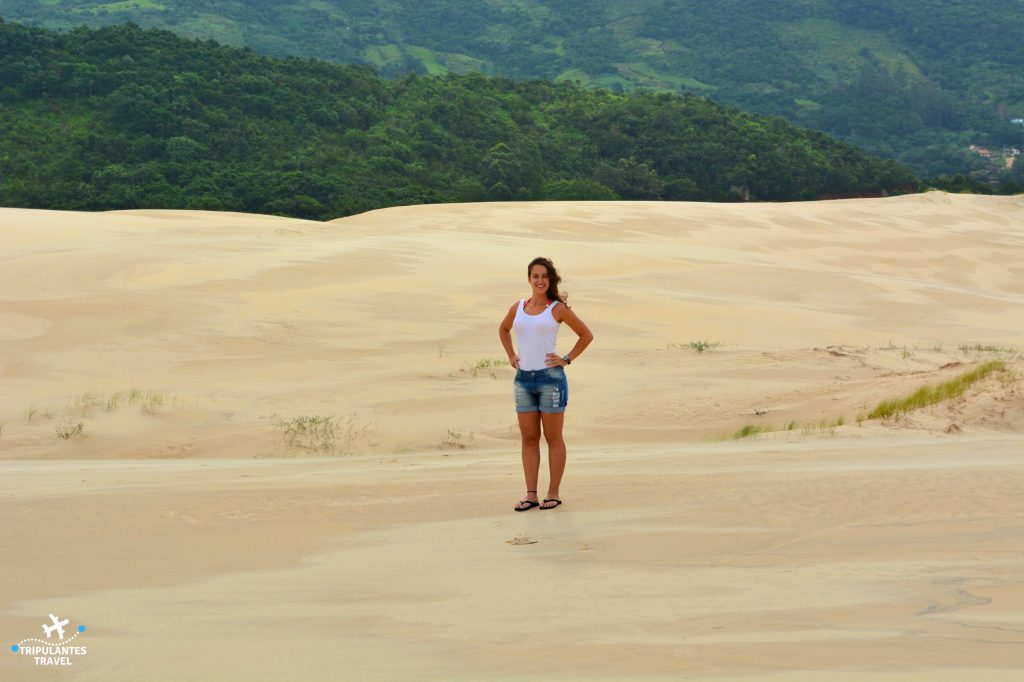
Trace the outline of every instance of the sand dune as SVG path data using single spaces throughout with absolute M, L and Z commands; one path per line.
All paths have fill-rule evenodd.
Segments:
M 0 632 L 12 642 L 37 636 L 48 613 L 63 611 L 89 623 L 89 654 L 65 669 L 40 668 L 14 653 L 0 657 L 0 679 L 149 680 L 528 679 L 1008 679 L 1024 669 L 1023 437 L 1024 199 L 928 194 L 907 197 L 794 204 L 532 203 L 403 207 L 322 223 L 264 216 L 182 211 L 123 211 L 92 214 L 0 209 L 0 566 Z M 511 379 L 495 329 L 510 304 L 526 294 L 525 265 L 541 254 L 561 267 L 571 304 L 597 338 L 571 370 L 565 505 L 554 512 L 511 513 L 522 488 Z M 875 405 L 997 358 L 1009 368 L 973 386 L 964 397 L 890 421 L 857 421 Z M 744 426 L 768 431 L 751 440 L 730 438 Z M 575 339 L 567 328 L 559 341 L 564 353 Z
M 414 207 L 384 210 L 323 224 L 273 217 L 174 211 L 130 211 L 88 215 L 5 209 L 0 283 L 3 299 L 3 458 L 259 457 L 299 454 L 281 446 L 279 420 L 334 414 L 352 428 L 348 452 L 398 453 L 438 448 L 451 431 L 467 446 L 515 449 L 517 435 L 507 386 L 512 378 L 494 329 L 506 309 L 525 290 L 525 263 L 545 253 L 564 271 L 571 303 L 600 339 L 572 369 L 573 410 L 569 434 L 578 445 L 618 442 L 674 442 L 731 433 L 754 417 L 777 426 L 854 417 L 874 400 L 940 376 L 939 366 L 982 359 L 959 350 L 965 343 L 1005 349 L 1019 343 L 1024 295 L 1021 200 L 931 194 L 892 199 L 768 205 L 661 204 L 500 204 Z M 139 415 L 137 409 L 93 410 L 82 420 L 89 437 L 61 443 L 53 433 L 76 396 L 133 390 L 159 392 L 169 403 L 156 415 Z M 701 340 L 723 344 L 711 353 L 695 354 L 685 344 Z M 52 419 L 26 419 L 31 408 Z M 561 336 L 565 351 L 573 344 L 568 331 Z

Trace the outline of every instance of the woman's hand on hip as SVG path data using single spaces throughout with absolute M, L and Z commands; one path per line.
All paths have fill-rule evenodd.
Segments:
M 546 355 L 545 365 L 548 367 L 562 366 L 563 368 L 567 364 L 562 356 L 560 356 L 554 353 L 550 353 Z

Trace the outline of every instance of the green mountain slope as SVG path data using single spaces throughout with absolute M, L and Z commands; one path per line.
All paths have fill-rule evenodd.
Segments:
M 986 162 L 968 150 L 970 144 L 1024 147 L 1024 126 L 1009 124 L 1009 117 L 1024 115 L 1024 2 L 1018 0 L 629 0 L 249 0 L 0 0 L 0 16 L 50 27 L 93 26 L 132 20 L 144 26 L 160 26 L 189 37 L 211 38 L 273 55 L 313 56 L 333 61 L 370 63 L 385 74 L 481 72 L 523 78 L 562 78 L 619 90 L 643 87 L 657 91 L 694 92 L 753 111 L 780 115 L 803 126 L 824 130 L 885 156 L 908 162 L 922 175 L 982 169 Z
M 625 96 L 548 80 L 521 82 L 475 75 L 385 80 L 364 67 L 293 58 L 271 59 L 248 50 L 183 39 L 169 32 L 128 25 L 58 32 L 0 23 L 0 205 L 87 210 L 139 207 L 207 208 L 283 214 L 322 219 L 396 204 L 517 199 L 603 199 L 782 200 L 914 190 L 915 179 L 909 169 L 818 133 L 799 129 L 779 118 L 753 115 L 692 96 L 634 93 Z

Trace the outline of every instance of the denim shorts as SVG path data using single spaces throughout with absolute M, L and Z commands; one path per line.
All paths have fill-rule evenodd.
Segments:
M 564 369 L 560 365 L 539 370 L 530 371 L 517 369 L 514 381 L 514 398 L 517 413 L 535 412 L 539 411 L 545 413 L 560 413 L 564 411 L 568 403 L 568 384 Z

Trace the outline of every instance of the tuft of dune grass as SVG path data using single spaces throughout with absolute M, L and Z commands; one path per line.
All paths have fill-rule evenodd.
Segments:
M 765 427 L 748 424 L 746 424 L 732 435 L 732 439 L 736 439 L 736 440 L 748 437 L 753 436 L 759 433 L 771 431 L 770 427 Z
M 475 379 L 482 372 L 488 374 L 493 378 L 498 378 L 497 370 L 506 369 L 510 367 L 508 360 L 504 358 L 491 357 L 493 358 L 485 358 L 478 360 L 474 363 L 466 362 L 465 367 L 458 370 L 461 372 L 469 371 Z
M 915 410 L 959 397 L 963 394 L 968 387 L 990 375 L 994 372 L 1003 372 L 1007 370 L 1004 361 L 991 361 L 982 364 L 975 368 L 949 381 L 933 386 L 924 386 L 908 396 L 898 399 L 881 401 L 866 417 L 869 419 L 891 418 Z
M 338 418 L 332 415 L 305 415 L 284 419 L 273 415 L 277 426 L 281 431 L 286 446 L 316 453 L 337 455 L 348 454 L 361 454 L 363 444 L 374 448 L 377 444 L 370 439 L 370 425 L 362 423 L 354 414 L 346 417 Z
M 671 349 L 678 348 L 678 349 L 689 348 L 693 350 L 699 354 L 719 347 L 723 345 L 723 343 L 719 341 L 712 342 L 705 340 L 699 340 L 686 343 L 673 342 L 667 343 L 667 348 Z

